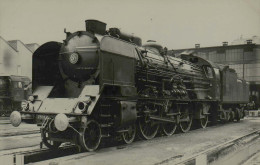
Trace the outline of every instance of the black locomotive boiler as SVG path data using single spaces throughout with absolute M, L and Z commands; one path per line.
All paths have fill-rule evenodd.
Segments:
M 65 32 L 67 36 L 63 43 L 53 42 L 46 43 L 39 47 L 33 55 L 33 93 L 23 105 L 21 112 L 12 112 L 11 121 L 14 126 L 19 126 L 21 121 L 35 123 L 41 127 L 42 142 L 49 148 L 57 148 L 63 142 L 71 142 L 88 151 L 93 151 L 98 147 L 102 138 L 111 137 L 119 137 L 124 143 L 132 143 L 137 133 L 144 139 L 153 139 L 159 131 L 169 136 L 178 128 L 183 132 L 189 131 L 193 123 L 201 127 L 205 128 L 210 120 L 214 122 L 240 120 L 243 116 L 243 107 L 248 101 L 248 84 L 243 80 L 238 80 L 235 72 L 227 67 L 218 65 L 198 57 L 184 54 L 178 58 L 167 56 L 167 49 L 152 41 L 142 45 L 140 38 L 123 32 L 116 28 L 106 29 L 106 24 L 95 20 L 86 20 L 86 31 L 80 31 L 73 33 Z

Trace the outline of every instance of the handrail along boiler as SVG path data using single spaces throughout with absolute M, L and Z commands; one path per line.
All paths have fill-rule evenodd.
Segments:
M 106 29 L 106 24 L 96 20 L 86 20 L 86 31 L 78 31 L 74 33 L 65 32 L 67 36 L 63 43 L 53 42 L 48 42 L 39 47 L 33 55 L 33 94 L 23 105 L 23 111 L 19 112 L 12 112 L 11 121 L 14 126 L 19 126 L 21 121 L 35 123 L 41 126 L 41 134 L 43 143 L 50 148 L 58 148 L 62 142 L 73 142 L 84 150 L 91 151 L 97 149 L 102 138 L 109 137 L 116 137 L 126 143 L 132 143 L 137 133 L 144 139 L 152 139 L 161 130 L 166 135 L 172 135 L 178 127 L 183 133 L 189 131 L 193 123 L 194 125 L 205 128 L 209 120 L 214 121 L 225 121 L 240 120 L 243 116 L 243 107 L 248 101 L 248 84 L 243 80 L 238 80 L 235 72 L 227 67 L 221 66 L 195 56 L 183 54 L 178 58 L 167 55 L 167 50 L 155 42 L 150 41 L 143 45 L 140 38 L 123 32 L 117 28 Z

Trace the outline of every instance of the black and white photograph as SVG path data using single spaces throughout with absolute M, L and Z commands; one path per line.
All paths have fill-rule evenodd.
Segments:
M 56 0 L 0 0 L 0 165 L 159 165 L 260 165 L 260 0 Z

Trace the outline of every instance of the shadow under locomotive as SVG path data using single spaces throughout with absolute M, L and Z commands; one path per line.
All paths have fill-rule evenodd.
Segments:
M 207 126 L 209 120 L 213 122 L 240 120 L 244 115 L 243 110 L 248 100 L 248 83 L 238 79 L 235 71 L 225 66 L 218 65 L 211 62 L 195 56 L 182 54 L 178 59 L 167 55 L 167 49 L 152 41 L 142 45 L 140 38 L 123 32 L 116 28 L 106 29 L 106 24 L 95 20 L 86 20 L 86 31 L 80 31 L 73 33 L 65 32 L 67 36 L 63 43 L 53 42 L 46 43 L 39 47 L 33 55 L 33 93 L 23 105 L 21 112 L 13 112 L 10 118 L 13 126 L 19 126 L 21 121 L 38 124 L 41 128 L 42 141 L 48 148 L 58 148 L 62 142 L 73 142 L 84 150 L 92 151 L 98 148 L 103 137 L 114 137 L 128 144 L 134 141 L 137 134 L 144 139 L 151 139 L 155 137 L 160 128 L 165 135 L 170 136 L 179 128 L 182 132 L 188 132 L 193 124 L 203 128 Z

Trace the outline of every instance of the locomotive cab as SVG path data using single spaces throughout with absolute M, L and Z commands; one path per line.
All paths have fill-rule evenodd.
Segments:
M 210 87 L 210 95 L 213 100 L 217 101 L 218 106 L 217 106 L 211 111 L 215 116 L 219 116 L 220 120 L 227 121 L 235 119 L 240 120 L 244 115 L 243 111 L 244 107 L 249 101 L 249 89 L 248 85 L 245 80 L 238 79 L 237 73 L 232 69 L 227 66 L 216 64 L 199 57 L 191 55 L 187 55 L 181 54 L 181 58 L 192 62 L 196 61 L 195 63 L 203 68 L 205 75 L 211 82 Z
M 220 79 L 220 75 L 219 66 L 211 62 L 199 57 L 188 54 L 181 54 L 180 58 L 191 62 L 201 67 L 204 73 L 205 78 L 207 78 L 210 82 L 207 88 L 208 92 L 208 95 L 205 97 L 208 98 L 208 99 L 220 101 L 220 88 L 221 90 L 220 84 L 221 86 Z M 202 91 L 201 93 L 203 93 Z

